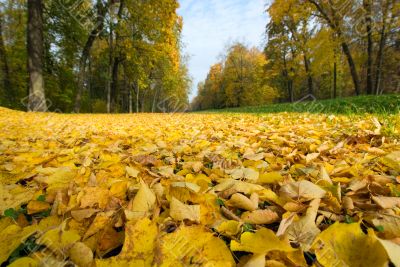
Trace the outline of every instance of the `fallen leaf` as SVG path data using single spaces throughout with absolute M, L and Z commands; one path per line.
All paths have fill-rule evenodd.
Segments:
M 93 260 L 93 254 L 92 250 L 83 243 L 81 242 L 76 242 L 69 251 L 69 257 L 72 262 L 79 266 L 91 266 L 91 264 Z
M 259 202 L 255 203 L 251 200 L 242 194 L 238 193 L 236 193 L 231 196 L 230 200 L 226 202 L 227 205 L 235 207 L 249 211 L 253 211 L 257 209 L 258 207 L 258 203 Z
M 175 220 L 180 221 L 189 220 L 193 222 L 200 222 L 200 206 L 198 205 L 187 205 L 181 202 L 175 198 L 174 197 L 171 199 L 170 206 L 170 216 Z
M 396 207 L 400 207 L 400 197 L 382 197 L 372 196 L 372 200 L 382 208 L 385 209 L 392 209 Z
M 191 265 L 202 266 L 208 266 L 231 267 L 235 266 L 235 262 L 228 248 L 222 240 L 216 237 L 210 232 L 206 231 L 203 226 L 192 226 L 188 227 L 183 227 L 171 234 L 168 234 L 162 237 L 161 248 L 161 257 L 158 261 L 161 267 L 171 267 L 178 266 L 182 267 Z
M 279 217 L 277 213 L 273 211 L 266 209 L 264 210 L 259 210 L 244 212 L 241 217 L 242 220 L 247 223 L 254 224 L 271 224 L 279 220 Z
M 230 246 L 232 251 L 240 251 L 249 252 L 255 254 L 260 254 L 265 256 L 268 252 L 272 251 L 276 251 L 289 252 L 296 251 L 289 244 L 279 239 L 272 230 L 265 228 L 260 228 L 256 233 L 246 232 L 242 234 L 240 238 L 240 243 L 232 239 Z
M 46 202 L 34 200 L 33 200 L 29 202 L 27 206 L 27 213 L 30 215 L 46 211 L 50 209 L 50 204 Z
M 370 234 L 367 235 L 363 233 L 358 223 L 346 224 L 342 224 L 337 222 L 319 234 L 315 240 L 312 246 L 317 257 L 318 262 L 324 266 L 328 267 L 333 266 L 386 266 L 388 262 L 388 257 L 385 250 L 374 236 Z
M 287 184 L 281 187 L 280 192 L 281 196 L 283 196 L 290 199 L 295 199 L 304 202 L 304 201 L 308 201 L 314 199 L 320 199 L 324 197 L 326 193 L 323 189 L 309 181 L 305 180 L 300 181 Z

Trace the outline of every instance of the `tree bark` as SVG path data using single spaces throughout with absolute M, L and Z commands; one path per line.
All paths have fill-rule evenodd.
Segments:
M 118 77 L 120 60 L 119 57 L 115 57 L 113 61 L 112 71 L 111 90 L 111 112 L 115 112 L 117 111 L 117 107 L 118 89 Z
M 293 103 L 294 102 L 294 98 L 292 82 L 289 76 L 288 69 L 287 70 L 286 54 L 283 55 L 283 60 L 284 66 L 283 75 L 286 79 L 288 94 L 288 98 L 289 102 Z
M 3 76 L 3 80 L 4 92 L 11 107 L 14 102 L 15 102 L 15 92 L 11 82 L 10 71 L 8 63 L 8 59 L 6 50 L 3 37 L 3 29 L 2 31 L 3 24 L 3 20 L 1 12 L 0 15 L 0 59 L 2 63 Z
M 304 60 L 305 70 L 307 75 L 308 93 L 310 95 L 314 95 L 314 89 L 313 80 L 310 69 L 310 62 L 306 55 L 304 53 Z
M 43 9 L 42 0 L 28 0 L 28 20 L 27 41 L 28 59 L 29 81 L 29 96 L 28 111 L 43 112 L 47 111 L 47 107 L 44 88 L 43 69 L 44 46 L 43 31 Z
M 76 95 L 74 108 L 74 112 L 78 113 L 80 112 L 82 95 L 84 90 L 85 85 L 84 80 L 85 80 L 86 66 L 88 59 L 90 55 L 90 51 L 96 39 L 103 29 L 104 27 L 104 20 L 107 10 L 107 6 L 103 5 L 101 0 L 98 0 L 96 5 L 97 9 L 97 14 L 96 25 L 90 34 L 86 42 L 82 51 L 81 56 L 79 67 L 78 86 L 77 94 Z
M 360 95 L 360 85 L 358 75 L 354 61 L 349 47 L 348 46 L 346 42 L 342 42 L 341 46 L 346 57 L 349 65 L 350 71 L 352 78 L 356 95 Z
M 117 111 L 117 107 L 119 94 L 118 82 L 119 64 L 123 61 L 122 56 L 120 51 L 114 58 L 113 63 L 112 71 L 111 92 L 111 112 L 115 112 Z M 117 22 L 117 28 L 122 18 L 122 14 L 124 7 L 124 0 L 120 0 L 120 3 L 117 16 L 118 21 Z M 115 44 L 115 48 L 118 49 L 121 37 L 120 36 L 117 29 L 116 33 Z
M 366 12 L 365 23 L 366 23 L 367 37 L 367 74 L 366 93 L 368 94 L 372 94 L 373 92 L 373 73 L 372 75 L 373 67 L 373 50 L 372 29 L 372 15 L 371 0 L 363 0 L 363 5 Z

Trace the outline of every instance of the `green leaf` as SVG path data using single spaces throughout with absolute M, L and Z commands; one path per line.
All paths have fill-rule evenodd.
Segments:
M 348 215 L 346 215 L 345 218 L 345 222 L 348 224 L 354 223 L 354 221 L 352 217 Z
M 9 217 L 14 219 L 14 220 L 18 218 L 19 213 L 12 208 L 10 208 L 4 211 L 4 216 Z
M 37 197 L 37 201 L 40 201 L 45 202 L 46 200 L 46 196 L 45 195 L 41 195 Z
M 384 232 L 384 227 L 380 225 L 375 227 L 378 232 Z
M 243 231 L 246 232 L 250 232 L 254 231 L 254 229 L 253 225 L 249 224 L 250 223 L 245 223 L 243 226 Z
M 216 200 L 217 205 L 221 206 L 225 206 L 225 204 L 223 200 L 219 198 Z

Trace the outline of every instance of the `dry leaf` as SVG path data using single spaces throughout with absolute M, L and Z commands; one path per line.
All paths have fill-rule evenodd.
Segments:
M 170 206 L 170 216 L 174 219 L 178 221 L 189 220 L 195 222 L 200 222 L 200 206 L 198 205 L 187 205 L 181 202 L 175 198 L 174 197 L 171 199 Z
M 303 180 L 301 181 L 295 182 L 287 184 L 281 187 L 280 192 L 281 195 L 287 198 L 303 201 L 308 201 L 314 199 L 320 199 L 324 197 L 326 193 L 323 189 L 309 181 Z

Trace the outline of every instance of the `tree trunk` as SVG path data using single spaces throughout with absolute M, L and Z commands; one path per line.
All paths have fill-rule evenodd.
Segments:
M 158 95 L 158 91 L 160 90 L 156 89 L 155 90 L 153 98 L 152 108 L 152 112 L 153 114 L 156 110 L 156 106 Z
M 2 26 L 3 22 L 2 15 L 0 12 L 0 60 L 2 63 L 3 76 L 3 80 L 4 92 L 11 107 L 14 102 L 15 104 L 15 92 L 13 87 L 12 86 L 11 82 L 10 71 L 8 63 L 7 53 L 5 47 L 3 36 Z
M 309 0 L 307 1 L 314 5 L 320 14 L 325 20 L 329 27 L 335 32 L 337 36 L 341 40 L 341 45 L 344 53 L 347 59 L 354 86 L 354 88 L 356 95 L 360 95 L 360 86 L 359 79 L 356 67 L 349 47 L 347 43 L 342 39 L 343 37 L 342 31 L 338 22 L 338 19 L 335 8 L 333 5 L 332 1 L 329 1 L 330 9 L 331 9 L 332 17 L 330 17 L 325 9 L 317 1 L 313 0 Z
M 111 94 L 111 109 L 112 113 L 117 111 L 118 98 L 119 94 L 118 81 L 119 65 L 122 61 L 122 57 L 120 51 L 114 58 L 112 70 Z M 122 14 L 124 7 L 124 1 L 120 0 L 120 4 L 117 16 L 118 16 L 117 27 L 116 25 L 117 28 L 122 18 Z M 118 50 L 121 37 L 120 36 L 118 32 L 118 30 L 116 30 L 115 46 L 116 50 Z
M 104 18 L 106 14 L 107 10 L 107 6 L 103 6 L 102 1 L 98 0 L 96 5 L 97 9 L 97 19 L 95 28 L 91 32 L 85 44 L 81 54 L 80 62 L 79 66 L 78 87 L 76 97 L 75 99 L 74 112 L 78 113 L 80 112 L 82 95 L 84 91 L 85 84 L 84 79 L 85 81 L 85 74 L 86 66 L 88 59 L 90 55 L 90 51 L 96 39 L 103 29 L 104 27 Z
M 358 75 L 354 61 L 350 50 L 346 42 L 342 42 L 341 46 L 346 57 L 349 65 L 350 71 L 352 78 L 356 95 L 360 95 L 360 85 Z
M 333 70 L 333 98 L 336 99 L 337 97 L 337 64 L 335 60 Z
M 308 90 L 308 94 L 310 95 L 314 95 L 314 91 L 313 80 L 311 73 L 310 66 L 310 62 L 305 54 L 304 55 L 304 61 L 305 69 L 307 76 Z
M 139 113 L 139 100 L 140 90 L 138 82 L 136 85 L 136 113 Z
M 107 113 L 110 113 L 111 111 L 111 78 L 112 74 L 113 58 L 114 49 L 113 46 L 113 30 L 112 23 L 110 20 L 110 27 L 109 25 L 110 30 L 109 35 L 109 56 L 107 82 Z
M 283 76 L 285 77 L 287 85 L 288 95 L 288 101 L 292 103 L 294 102 L 294 97 L 292 85 L 291 79 L 290 79 L 287 67 L 286 57 L 286 53 L 284 56 L 283 54 L 283 61 L 284 65 Z
M 47 111 L 47 107 L 44 88 L 43 71 L 44 44 L 43 35 L 43 9 L 42 0 L 28 0 L 28 22 L 27 39 L 29 82 L 29 96 L 28 111 L 36 111 L 43 112 Z
M 132 91 L 130 87 L 129 90 L 129 113 L 133 113 L 133 109 L 132 100 L 133 102 L 132 95 Z
M 115 112 L 117 111 L 117 107 L 118 83 L 119 62 L 120 61 L 118 57 L 115 57 L 112 69 L 112 73 L 111 90 L 111 112 Z
M 372 29 L 372 19 L 371 0 L 363 0 L 363 4 L 364 8 L 366 11 L 366 15 L 365 19 L 367 34 L 367 76 L 366 93 L 368 94 L 372 94 L 373 92 L 373 76 L 372 72 L 373 64 L 373 58 L 372 60 L 373 54 L 373 50 Z

